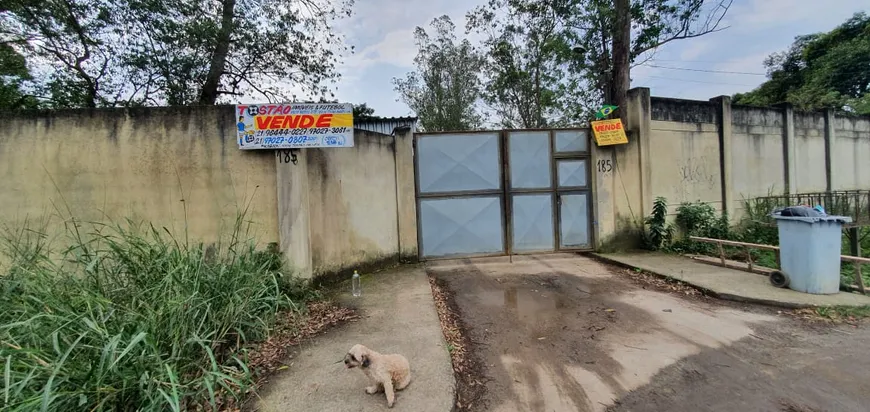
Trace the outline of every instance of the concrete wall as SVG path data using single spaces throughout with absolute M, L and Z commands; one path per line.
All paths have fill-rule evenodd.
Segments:
M 783 193 L 786 187 L 785 176 L 786 162 L 784 156 L 784 115 L 780 109 L 742 106 L 732 106 L 731 111 L 731 170 L 730 170 L 732 185 L 729 189 L 733 195 L 731 200 L 730 211 L 734 217 L 738 217 L 743 207 L 743 200 L 770 194 Z
M 278 242 L 276 181 L 274 152 L 240 152 L 236 146 L 232 107 L 201 107 L 197 108 L 156 108 L 128 110 L 88 110 L 37 112 L 1 116 L 4 126 L 0 132 L 0 222 L 19 228 L 26 219 L 37 225 L 50 219 L 48 231 L 56 235 L 62 227 L 62 220 L 71 216 L 84 221 L 123 223 L 125 218 L 167 228 L 182 239 L 186 230 L 191 239 L 214 243 L 222 235 L 228 235 L 238 214 L 247 208 L 246 219 L 252 222 L 250 235 L 263 242 Z
M 834 190 L 865 189 L 870 188 L 870 137 L 870 117 L 837 117 L 833 122 L 832 159 L 832 182 Z
M 5 124 L 0 133 L 0 222 L 14 228 L 21 227 L 27 219 L 35 225 L 50 219 L 49 231 L 56 235 L 70 215 L 84 221 L 121 223 L 127 218 L 167 228 L 182 238 L 186 231 L 191 240 L 213 243 L 229 233 L 239 213 L 246 210 L 248 236 L 263 245 L 278 241 L 289 262 L 304 276 L 327 274 L 417 254 L 412 137 L 411 129 L 401 129 L 393 136 L 367 131 L 356 131 L 354 148 L 306 149 L 296 152 L 296 164 L 289 162 L 291 151 L 240 151 L 236 143 L 234 106 L 56 111 L 1 115 Z
M 310 205 L 320 205 L 310 209 L 312 262 L 315 273 L 335 271 L 346 265 L 388 258 L 398 253 L 398 230 L 396 192 L 396 183 L 393 140 L 374 133 L 361 132 L 355 135 L 355 147 L 347 150 L 313 149 L 307 150 Z M 365 159 L 365 163 L 357 164 L 358 159 Z
M 649 89 L 640 88 L 629 90 L 628 102 L 622 115 L 629 142 L 629 144 L 600 147 L 591 142 L 592 171 L 595 175 L 593 187 L 593 226 L 596 248 L 602 250 L 625 249 L 638 246 L 638 230 L 646 212 L 644 205 L 651 204 L 652 191 L 648 183 L 651 176 L 649 140 L 639 139 L 641 135 L 649 135 L 651 130 Z M 613 167 L 599 168 L 598 164 L 609 164 Z
M 413 173 L 412 133 L 410 129 L 404 129 L 391 136 L 365 131 L 356 131 L 354 148 L 334 149 L 304 149 L 299 152 L 296 164 L 283 162 L 282 158 L 277 158 L 279 223 L 282 249 L 300 273 L 312 276 L 339 274 L 357 267 L 416 257 L 417 251 Z
M 795 177 L 796 187 L 793 191 L 798 193 L 809 192 L 824 192 L 827 187 L 825 153 L 825 114 L 820 112 L 810 113 L 794 112 L 795 150 Z
M 290 153 L 270 151 L 241 152 L 236 145 L 233 107 L 202 107 L 36 112 L 2 116 L 6 126 L 0 132 L 0 222 L 16 227 L 26 220 L 40 222 L 55 216 L 48 230 L 55 234 L 69 214 L 86 221 L 119 221 L 125 218 L 148 222 L 199 241 L 214 242 L 227 233 L 241 210 L 251 224 L 250 235 L 262 243 L 278 241 L 288 260 L 305 276 L 339 273 L 374 263 L 417 257 L 412 129 L 401 129 L 390 135 L 357 130 L 354 149 L 306 149 L 296 152 L 296 163 L 288 162 Z M 625 145 L 592 148 L 595 240 L 599 247 L 614 244 L 630 232 L 636 233 L 657 195 L 667 197 L 673 213 L 680 202 L 705 201 L 739 219 L 742 199 L 776 193 L 870 188 L 870 117 L 838 117 L 831 112 L 799 113 L 789 107 L 763 108 L 732 106 L 727 96 L 704 102 L 650 97 L 649 89 L 632 89 L 622 114 L 630 142 Z
M 732 105 L 727 95 L 706 102 L 650 97 L 649 89 L 640 88 L 630 90 L 626 106 L 619 114 L 625 123 L 630 142 L 625 145 L 592 148 L 593 162 L 613 161 L 613 172 L 597 170 L 596 187 L 596 237 L 599 247 L 610 248 L 624 233 L 635 231 L 651 211 L 653 200 L 659 196 L 667 197 L 672 215 L 679 203 L 702 201 L 727 212 L 733 221 L 742 217 L 743 200 L 770 194 L 822 192 L 832 190 L 870 190 L 870 117 L 841 117 L 830 110 L 817 112 L 798 112 L 788 105 L 767 108 Z
M 719 135 L 716 120 L 716 108 L 713 103 L 656 98 L 651 117 L 650 150 L 652 174 L 650 183 L 654 197 L 662 196 L 668 199 L 670 212 L 674 213 L 677 206 L 684 202 L 707 202 L 717 208 L 721 208 L 721 177 L 719 163 Z

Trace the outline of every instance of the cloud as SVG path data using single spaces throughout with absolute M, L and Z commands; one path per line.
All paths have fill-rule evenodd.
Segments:
M 779 51 L 775 49 L 770 49 L 765 51 L 754 53 L 720 63 L 715 66 L 715 69 L 719 71 L 743 72 L 756 73 L 766 73 L 766 68 L 763 63 L 766 58 L 771 54 Z M 740 75 L 744 77 L 748 75 Z
M 795 0 L 754 0 L 734 5 L 729 13 L 729 25 L 739 25 L 743 31 L 752 30 L 768 30 L 775 27 L 791 26 L 795 23 L 801 23 L 806 26 L 813 27 L 809 32 L 816 30 L 828 30 L 843 21 L 857 11 L 867 8 L 866 0 L 837 0 L 835 6 L 833 2 L 802 1 L 799 5 Z
M 342 79 L 338 85 L 338 99 L 356 102 L 364 101 L 377 110 L 376 114 L 386 116 L 405 115 L 409 112 L 407 106 L 397 102 L 391 81 L 392 77 L 399 77 L 412 69 L 417 50 L 413 35 L 417 26 L 428 28 L 432 19 L 447 14 L 457 26 L 457 37 L 464 37 L 465 14 L 486 0 L 438 0 L 368 0 L 364 2 L 357 1 L 353 16 L 340 22 L 335 28 L 346 37 L 349 44 L 355 46 L 356 53 L 346 56 L 339 69 Z
M 339 98 L 354 101 L 367 101 L 381 116 L 404 115 L 409 109 L 397 101 L 390 80 L 412 69 L 416 50 L 412 33 L 417 26 L 427 27 L 434 18 L 447 14 L 457 26 L 457 37 L 464 37 L 465 15 L 486 0 L 369 0 L 356 3 L 354 16 L 340 23 L 338 29 L 356 49 L 356 53 L 347 57 L 340 70 L 344 74 L 339 86 Z M 670 43 L 657 52 L 656 59 L 649 64 L 719 71 L 766 72 L 762 62 L 771 53 L 787 49 L 797 35 L 830 30 L 847 19 L 856 11 L 867 9 L 866 0 L 839 0 L 835 2 L 812 2 L 808 0 L 736 0 L 723 22 L 729 29 L 698 38 Z M 705 100 L 714 96 L 750 90 L 766 78 L 761 76 L 679 71 L 639 66 L 632 70 L 632 85 L 637 86 L 652 86 L 652 94 Z M 467 35 L 475 43 L 481 36 Z
M 344 64 L 344 70 L 362 70 L 379 63 L 391 64 L 400 67 L 405 67 L 410 68 L 417 53 L 417 48 L 414 42 L 413 29 L 400 29 L 386 34 L 379 42 L 366 47 L 347 58 Z

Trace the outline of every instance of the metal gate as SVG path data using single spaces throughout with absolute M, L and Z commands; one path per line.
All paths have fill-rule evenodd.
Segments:
M 421 133 L 415 135 L 414 143 L 419 255 L 422 259 L 431 258 L 497 255 L 592 249 L 589 135 L 587 129 L 555 129 L 551 130 L 517 130 L 456 133 Z

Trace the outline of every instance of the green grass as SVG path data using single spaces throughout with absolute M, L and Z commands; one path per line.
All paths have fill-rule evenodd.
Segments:
M 851 318 L 858 319 L 862 319 L 870 317 L 870 306 L 859 306 L 855 307 L 839 306 L 825 306 L 814 309 L 819 316 L 835 320 L 840 319 L 847 319 Z
M 855 271 L 854 264 L 850 262 L 843 262 L 841 265 L 841 282 L 848 285 L 855 284 Z M 870 257 L 870 227 L 864 227 L 859 230 L 859 237 L 861 252 L 861 256 L 866 257 Z M 862 277 L 864 284 L 870 286 L 870 265 L 862 265 Z M 850 243 L 848 237 L 844 232 L 842 246 L 842 254 L 846 255 L 850 255 Z
M 246 365 L 244 344 L 266 337 L 279 312 L 298 308 L 307 295 L 306 287 L 283 272 L 281 258 L 273 251 L 256 251 L 252 243 L 241 238 L 241 217 L 228 241 L 213 249 L 177 241 L 168 231 L 129 224 L 122 226 L 90 225 L 86 234 L 81 224 L 71 223 L 66 228 L 74 246 L 54 253 L 43 234 L 25 229 L 8 231 L 2 239 L 6 258 L 12 263 L 0 279 L 0 411 L 77 411 L 108 410 L 181 411 L 198 404 L 219 404 L 222 393 L 237 398 L 253 385 L 253 375 Z
M 753 261 L 755 265 L 771 268 L 778 268 L 774 252 L 761 250 L 752 250 Z M 845 285 L 851 285 L 855 283 L 854 279 L 854 265 L 849 262 L 841 262 L 841 283 Z M 741 247 L 736 247 L 724 246 L 724 250 L 727 258 L 733 260 L 746 262 L 746 250 Z M 865 236 L 862 242 L 862 256 L 866 257 L 870 256 L 870 235 L 870 228 L 863 228 L 861 233 Z M 709 245 L 713 247 L 698 247 L 693 251 L 714 257 L 719 257 L 718 252 L 713 245 Z M 863 265 L 862 270 L 862 275 L 865 285 L 870 286 L 870 265 Z M 847 236 L 844 232 L 842 250 L 841 254 L 848 255 L 850 250 L 849 241 Z M 754 243 L 767 244 L 764 242 L 758 241 L 754 241 L 750 238 L 742 237 L 737 237 L 741 234 L 738 232 L 736 237 L 750 243 Z

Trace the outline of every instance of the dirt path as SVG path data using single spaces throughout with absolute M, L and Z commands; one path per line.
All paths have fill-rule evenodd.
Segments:
M 598 262 L 572 254 L 514 258 L 513 264 L 504 259 L 450 261 L 429 265 L 428 272 L 442 281 L 454 296 L 454 307 L 458 309 L 482 369 L 478 372 L 486 383 L 483 398 L 472 410 L 505 411 L 640 411 L 686 410 L 711 411 L 858 411 L 870 403 L 870 387 L 858 379 L 870 365 L 856 343 L 870 336 L 867 330 L 810 332 L 793 320 L 772 310 L 744 309 L 705 298 L 685 298 L 642 288 Z M 783 405 L 783 401 L 790 401 L 792 410 Z

